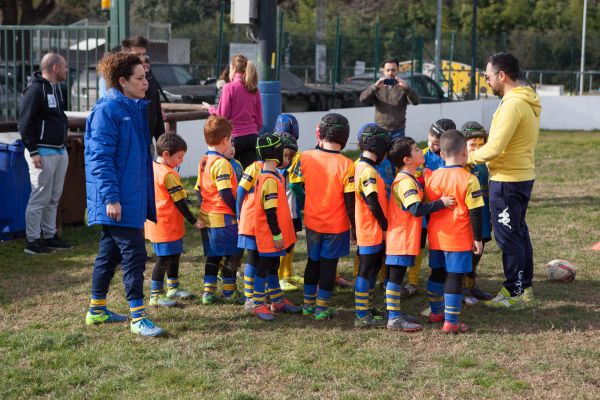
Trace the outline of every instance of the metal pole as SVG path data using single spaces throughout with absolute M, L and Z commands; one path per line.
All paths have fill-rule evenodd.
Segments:
M 451 34 L 450 56 L 449 63 L 449 71 L 448 88 L 449 100 L 451 101 L 453 97 L 453 75 L 452 77 L 453 69 L 453 62 L 454 48 L 456 32 L 452 31 Z
M 278 81 L 280 80 L 280 72 L 282 60 L 283 50 L 283 30 L 284 18 L 282 10 L 278 10 L 278 40 L 277 61 L 276 76 L 275 80 Z
M 476 72 L 477 50 L 477 29 L 476 25 L 477 21 L 477 0 L 473 0 L 472 30 L 471 33 L 471 86 L 470 95 L 471 99 L 475 99 L 476 91 L 476 78 L 477 70 Z
M 411 52 L 411 72 L 410 70 L 411 85 L 413 85 L 414 79 L 413 81 L 414 75 L 415 63 L 416 51 L 415 46 L 416 48 L 415 41 L 415 26 L 413 23 L 411 31 L 411 39 L 412 43 Z
M 325 41 L 326 37 L 326 31 L 325 24 L 326 12 L 325 8 L 326 4 L 326 0 L 317 0 L 315 12 L 316 14 L 316 32 L 315 55 L 315 82 L 319 83 L 327 81 L 327 66 L 326 45 Z
M 217 53 L 217 61 L 216 66 L 215 77 L 218 77 L 220 75 L 222 66 L 221 61 L 222 63 L 222 49 L 224 29 L 225 0 L 222 0 L 220 4 L 220 16 L 219 31 L 219 35 Z
M 436 81 L 440 82 L 442 78 L 441 69 L 441 52 L 442 18 L 442 0 L 437 0 L 436 30 L 435 31 L 435 55 L 434 53 L 435 75 Z
M 585 52 L 586 42 L 585 38 L 586 34 L 586 30 L 587 8 L 587 0 L 584 0 L 583 12 L 582 31 L 581 59 L 580 68 L 580 80 L 579 95 L 583 95 L 584 85 L 584 80 L 585 58 Z
M 374 78 L 376 81 L 379 77 L 379 73 L 380 53 L 380 27 L 381 27 L 379 18 L 377 18 L 376 25 L 375 37 L 374 60 Z
M 274 77 L 275 63 L 275 55 L 277 47 L 277 31 L 276 27 L 277 15 L 277 5 L 276 0 L 263 0 L 258 3 L 259 7 L 258 43 L 258 54 L 257 67 L 260 81 L 272 81 Z
M 336 20 L 336 46 L 334 62 L 334 66 L 332 84 L 332 96 L 333 104 L 335 104 L 335 96 L 336 84 L 338 77 L 339 50 L 340 40 L 340 17 L 338 16 Z

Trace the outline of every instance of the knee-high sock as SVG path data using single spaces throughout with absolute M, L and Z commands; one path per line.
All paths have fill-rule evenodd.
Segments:
M 388 312 L 388 319 L 394 319 L 398 318 L 402 315 L 401 308 L 401 292 L 402 284 L 407 268 L 406 266 L 392 265 L 387 266 L 389 271 L 389 279 L 386 286 L 385 299 L 386 297 L 386 308 Z
M 444 289 L 445 321 L 454 324 L 458 323 L 460 313 L 462 304 L 462 288 L 463 274 L 453 273 L 448 273 L 447 276 Z
M 369 305 L 369 282 L 365 277 L 357 276 L 355 280 L 355 312 L 357 318 L 363 318 L 368 315 Z
M 290 252 L 280 258 L 280 265 L 278 271 L 278 275 L 279 279 L 286 279 L 290 278 L 293 274 L 293 261 L 294 247 Z

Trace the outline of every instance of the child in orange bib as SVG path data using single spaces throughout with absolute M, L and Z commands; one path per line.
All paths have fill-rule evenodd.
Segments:
M 145 237 L 152 242 L 157 259 L 152 274 L 150 299 L 149 304 L 153 306 L 172 307 L 176 305 L 176 299 L 189 299 L 193 297 L 191 293 L 180 288 L 178 276 L 180 254 L 183 252 L 184 218 L 198 229 L 202 228 L 202 222 L 195 218 L 189 209 L 186 192 L 182 185 L 179 175 L 174 169 L 181 164 L 187 149 L 186 142 L 178 134 L 163 134 L 158 140 L 156 146 L 158 157 L 153 164 L 157 218 L 157 222 L 145 221 Z M 167 289 L 166 296 L 163 288 L 165 272 L 167 276 Z
M 429 261 L 431 273 L 427 287 L 431 310 L 429 322 L 444 322 L 443 332 L 460 333 L 468 331 L 468 327 L 459 321 L 462 299 L 462 282 L 464 274 L 472 272 L 472 254 L 481 254 L 482 250 L 481 234 L 482 214 L 484 206 L 483 195 L 478 180 L 464 168 L 467 160 L 466 138 L 457 130 L 448 130 L 440 137 L 441 153 L 446 162 L 445 166 L 433 172 L 426 180 L 426 195 L 432 202 L 444 196 L 452 196 L 456 202 L 455 206 L 432 214 L 428 226 L 428 236 L 430 247 Z

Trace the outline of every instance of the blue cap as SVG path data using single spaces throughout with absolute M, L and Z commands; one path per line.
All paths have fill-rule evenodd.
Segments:
M 281 134 L 286 133 L 292 135 L 297 141 L 299 138 L 299 126 L 296 118 L 291 114 L 284 113 L 279 115 L 276 122 L 274 132 Z
M 376 123 L 372 122 L 371 123 L 367 123 L 361 126 L 357 134 L 357 140 L 360 142 L 361 137 L 363 133 L 367 128 L 372 127 L 378 127 L 380 126 Z

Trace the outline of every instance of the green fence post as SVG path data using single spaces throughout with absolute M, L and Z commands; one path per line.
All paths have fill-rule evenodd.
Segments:
M 284 40 L 283 39 L 283 32 L 284 16 L 282 11 L 278 9 L 278 28 L 279 26 L 278 35 L 277 58 L 276 56 L 277 63 L 276 76 L 275 80 L 278 81 L 280 80 L 280 72 L 282 57 Z
M 453 82 L 452 78 L 453 66 L 454 48 L 456 32 L 452 31 L 451 34 L 450 56 L 449 59 L 449 69 L 448 90 L 448 96 L 450 101 L 452 101 L 453 95 Z
M 374 59 L 374 78 L 376 81 L 379 77 L 378 68 L 379 70 L 380 58 L 380 32 L 381 24 L 379 18 L 377 18 L 375 36 Z
M 219 33 L 218 46 L 217 51 L 216 70 L 214 75 L 218 78 L 221 72 L 222 50 L 223 39 L 224 31 L 224 22 L 225 6 L 225 2 L 226 1 L 222 0 L 220 4 L 220 14 Z M 215 87 L 215 91 L 217 90 Z
M 340 51 L 339 46 L 340 48 L 340 18 L 338 15 L 336 22 L 336 48 L 334 56 L 333 82 L 332 83 L 332 100 L 333 106 L 335 103 L 335 97 L 336 85 L 338 78 L 338 67 Z

